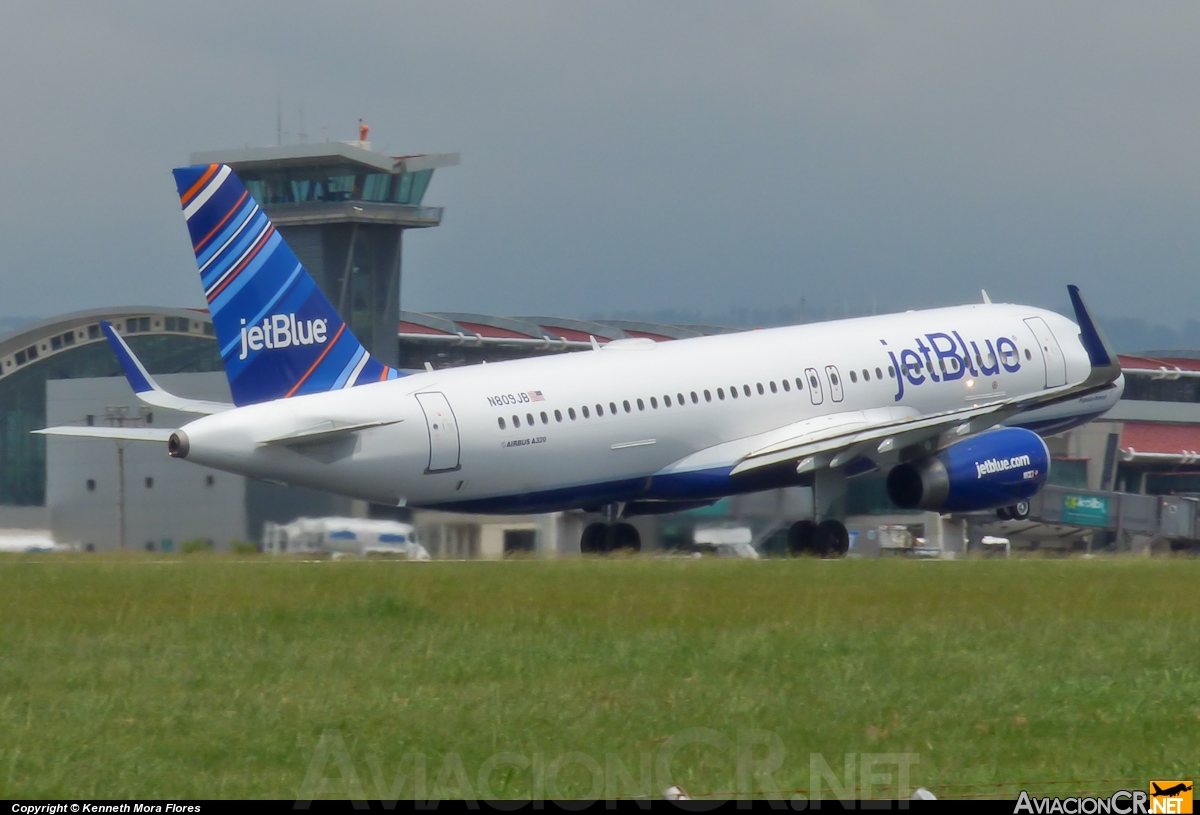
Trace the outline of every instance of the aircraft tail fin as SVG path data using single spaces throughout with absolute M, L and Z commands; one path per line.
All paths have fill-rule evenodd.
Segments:
M 234 403 L 242 405 L 366 384 L 399 377 L 401 373 L 371 357 L 319 288 L 229 165 L 212 164 L 178 168 L 173 171 Z

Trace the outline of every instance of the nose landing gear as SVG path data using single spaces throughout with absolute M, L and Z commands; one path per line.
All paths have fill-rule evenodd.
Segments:
M 996 513 L 997 517 L 1002 521 L 1013 520 L 1022 521 L 1028 519 L 1030 512 L 1030 505 L 1028 501 L 1020 501 L 1015 504 L 1005 507 L 997 508 Z

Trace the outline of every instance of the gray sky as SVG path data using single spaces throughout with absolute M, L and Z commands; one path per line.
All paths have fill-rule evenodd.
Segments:
M 193 151 L 275 143 L 277 97 L 293 141 L 301 103 L 309 138 L 351 139 L 358 116 L 370 123 L 373 144 L 390 152 L 461 151 L 463 165 L 437 171 L 425 203 L 447 207 L 442 227 L 410 234 L 405 247 L 404 308 L 575 315 L 674 308 L 718 315 L 731 307 L 819 304 L 834 312 L 885 311 L 976 300 L 982 286 L 998 299 L 1066 307 L 1065 283 L 1078 282 L 1097 311 L 1172 323 L 1196 314 L 1200 290 L 1200 5 L 1193 3 L 732 3 L 678 2 L 408 3 L 24 3 L 0 4 L 0 242 L 3 288 L 0 315 L 44 315 L 107 304 L 203 305 L 170 171 Z

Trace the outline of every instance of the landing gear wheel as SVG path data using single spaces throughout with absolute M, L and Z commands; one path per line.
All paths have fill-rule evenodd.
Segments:
M 633 525 L 626 523 L 617 523 L 612 526 L 609 539 L 610 545 L 610 551 L 618 551 L 622 550 L 636 552 L 641 550 L 640 534 Z
M 580 551 L 584 554 L 595 554 L 607 551 L 607 539 L 609 531 L 609 525 L 601 522 L 596 522 L 588 525 L 582 533 L 580 543 Z
M 1020 501 L 1015 504 L 1007 508 L 1010 517 L 1014 520 L 1023 521 L 1028 519 L 1030 512 L 1030 506 L 1028 501 Z
M 1004 521 L 1008 521 L 1013 519 L 1010 508 L 1006 507 L 1001 507 L 996 509 L 996 514 L 999 520 Z
M 840 521 L 829 519 L 818 524 L 814 538 L 814 547 L 821 557 L 839 558 L 845 555 L 848 550 L 849 538 L 847 529 Z
M 792 524 L 788 531 L 787 537 L 788 543 L 788 551 L 790 556 L 800 556 L 813 553 L 813 540 L 817 526 L 812 520 L 803 520 Z

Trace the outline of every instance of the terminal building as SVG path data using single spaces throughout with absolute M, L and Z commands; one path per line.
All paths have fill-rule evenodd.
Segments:
M 230 400 L 211 322 L 203 310 L 132 306 L 94 309 L 39 321 L 0 337 L 0 527 L 49 529 L 57 541 L 97 549 L 122 547 L 168 551 L 197 539 L 224 548 L 237 541 L 258 542 L 265 522 L 286 523 L 300 516 L 396 514 L 396 508 L 371 507 L 336 496 L 258 482 L 169 459 L 158 445 L 36 436 L 29 432 L 53 424 L 177 426 L 191 417 L 147 408 L 133 396 L 100 330 L 100 320 L 111 321 L 152 373 L 183 396 Z M 192 163 L 222 162 L 232 165 L 325 293 L 376 358 L 405 369 L 437 368 L 580 350 L 632 336 L 664 342 L 736 329 L 612 320 L 590 321 L 548 316 L 417 313 L 400 309 L 403 233 L 440 225 L 443 209 L 423 204 L 435 169 L 458 164 L 456 153 L 393 157 L 373 152 L 365 142 L 329 143 L 192 154 Z M 1080 491 L 1172 495 L 1200 494 L 1200 358 L 1185 351 L 1121 357 L 1126 376 L 1125 398 L 1102 419 L 1048 441 L 1053 457 L 1051 486 Z M 498 556 L 512 550 L 576 551 L 583 515 L 479 519 L 426 513 L 422 537 L 433 556 Z M 748 526 L 765 549 L 788 522 L 811 512 L 811 497 L 805 488 L 731 498 L 692 513 L 637 519 L 644 543 L 686 544 L 696 526 Z M 852 479 L 846 501 L 853 531 L 920 521 L 889 505 L 881 475 Z

